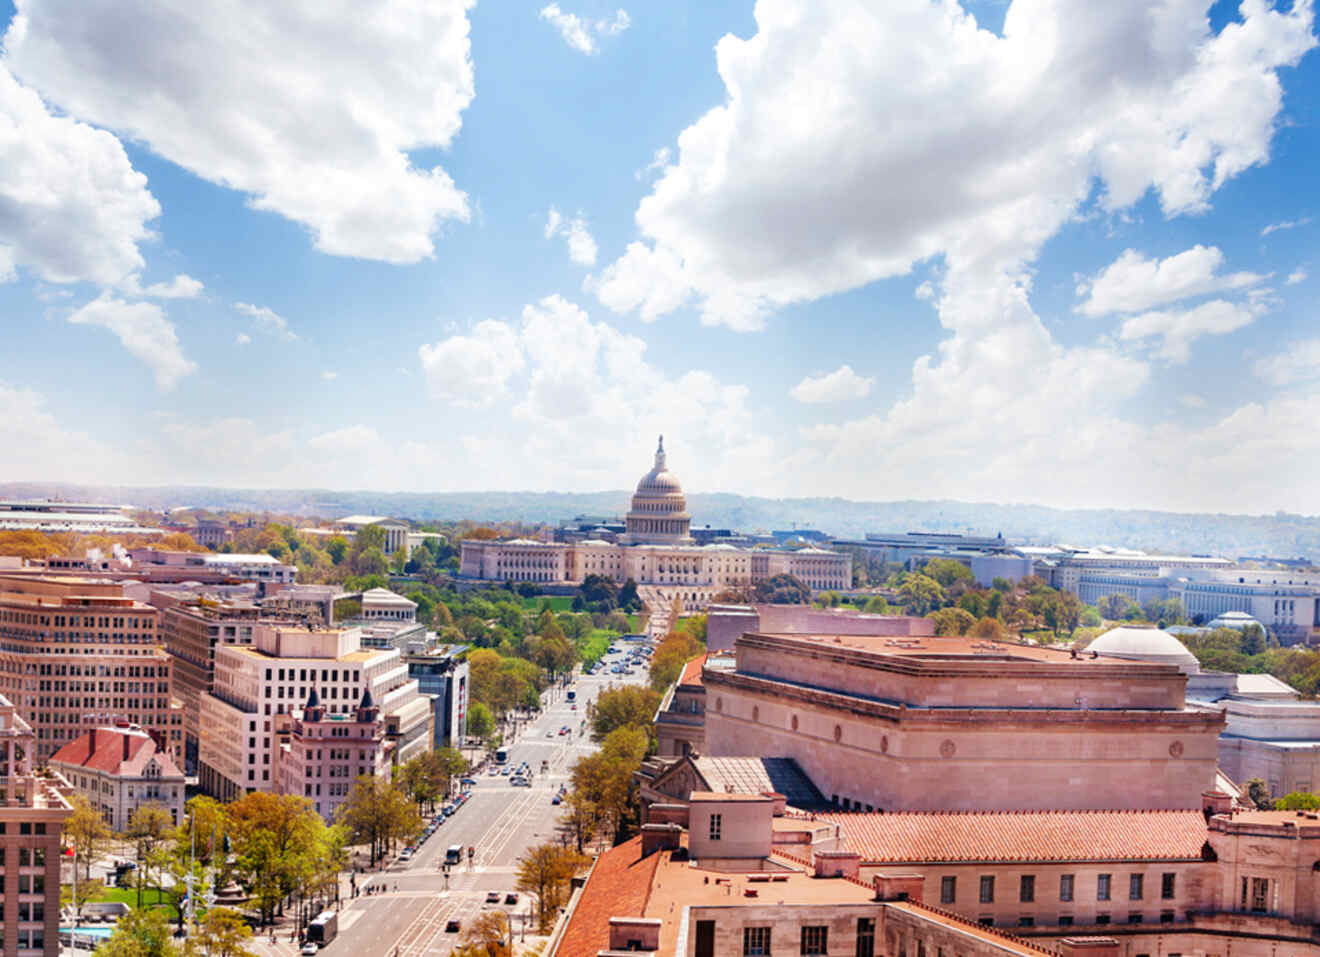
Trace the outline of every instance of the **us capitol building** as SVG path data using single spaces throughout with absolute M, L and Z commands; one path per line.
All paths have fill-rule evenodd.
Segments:
M 748 586 L 783 573 L 795 576 L 814 591 L 851 588 L 851 556 L 813 547 L 797 549 L 743 548 L 725 544 L 693 545 L 686 499 L 678 478 L 668 469 L 661 436 L 652 469 L 639 480 L 626 517 L 626 531 L 616 543 L 599 539 L 563 543 L 516 539 L 500 541 L 463 541 L 459 576 L 481 580 L 576 584 L 593 574 L 607 577 L 621 584 L 631 579 L 651 593 L 647 597 L 669 602 L 677 597 L 687 609 L 701 608 L 724 589 Z

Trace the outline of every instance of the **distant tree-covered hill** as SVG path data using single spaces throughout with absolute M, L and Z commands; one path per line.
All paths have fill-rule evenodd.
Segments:
M 1209 553 L 1231 557 L 1262 555 L 1287 558 L 1305 556 L 1320 562 L 1320 517 L 1279 513 L 1268 516 L 1181 513 L 1114 509 L 1055 509 L 1042 506 L 944 501 L 859 502 L 838 498 L 768 499 L 725 493 L 692 493 L 687 498 L 694 525 L 741 530 L 813 528 L 841 537 L 862 537 L 866 532 L 941 531 L 1004 536 L 1015 541 L 1117 546 L 1185 553 Z M 57 498 L 128 504 L 157 511 L 180 506 L 327 517 L 360 513 L 389 515 L 418 521 L 439 520 L 513 521 L 551 524 L 580 515 L 620 515 L 626 510 L 631 493 L 623 490 L 582 493 L 505 492 L 391 493 L 361 491 L 228 489 L 184 486 L 151 488 L 39 483 L 0 483 L 0 498 Z

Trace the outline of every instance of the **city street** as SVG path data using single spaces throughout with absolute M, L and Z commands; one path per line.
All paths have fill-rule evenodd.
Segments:
M 398 955 L 402 957 L 449 954 L 460 933 L 445 931 L 447 922 L 457 919 L 464 931 L 484 908 L 500 907 L 510 914 L 516 935 L 536 903 L 529 895 L 519 893 L 517 904 L 504 904 L 505 895 L 515 891 L 517 860 L 527 848 L 556 838 L 560 807 L 550 803 L 561 785 L 567 784 L 569 768 L 577 758 L 596 749 L 583 725 L 587 704 L 611 684 L 644 684 L 647 676 L 644 664 L 629 675 L 580 676 L 571 688 L 577 692 L 577 710 L 573 710 L 562 688 L 546 693 L 552 702 L 531 722 L 521 727 L 516 741 L 509 746 L 509 765 L 516 766 L 525 760 L 533 772 L 533 787 L 513 787 L 509 777 L 479 774 L 467 802 L 432 834 L 411 860 L 359 878 L 360 886 L 380 886 L 384 890 L 345 902 L 340 917 L 338 938 L 326 948 L 330 955 Z M 448 846 L 463 845 L 462 864 L 451 867 L 447 876 L 441 871 Z M 485 904 L 488 891 L 499 891 L 501 904 Z M 550 762 L 547 774 L 540 771 L 542 760 Z M 567 735 L 557 733 L 563 725 L 571 729 Z M 621 658 L 617 654 L 606 660 L 611 664 Z M 620 641 L 620 649 L 636 647 Z M 469 864 L 468 847 L 475 849 Z

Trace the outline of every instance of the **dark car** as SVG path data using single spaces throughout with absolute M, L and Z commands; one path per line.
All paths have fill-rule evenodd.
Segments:
M 446 933 L 458 933 L 461 928 L 461 922 L 457 919 L 450 919 L 447 923 L 445 929 Z
M 498 891 L 489 891 L 486 896 L 485 901 L 488 904 L 497 904 L 500 902 L 501 896 Z
M 507 905 L 516 905 L 518 902 L 518 894 L 511 892 L 505 895 L 504 902 Z

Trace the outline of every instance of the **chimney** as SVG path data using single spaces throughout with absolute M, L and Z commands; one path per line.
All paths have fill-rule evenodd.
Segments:
M 681 827 L 674 823 L 658 824 L 649 823 L 642 826 L 642 843 L 641 856 L 646 857 L 658 850 L 678 850 L 680 843 Z
M 873 882 L 877 901 L 909 901 L 920 904 L 923 900 L 924 875 L 909 873 L 898 873 L 874 875 Z
M 1202 810 L 1207 818 L 1215 814 L 1222 814 L 1231 813 L 1233 805 L 1233 797 L 1228 793 L 1216 790 L 1209 790 L 1202 793 Z
M 860 870 L 860 853 L 832 850 L 816 851 L 813 857 L 814 876 L 819 878 L 826 877 L 840 877 L 857 878 Z
M 123 749 L 123 760 L 126 761 L 130 758 L 130 735 L 127 733 L 122 733 Z

